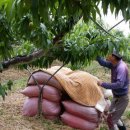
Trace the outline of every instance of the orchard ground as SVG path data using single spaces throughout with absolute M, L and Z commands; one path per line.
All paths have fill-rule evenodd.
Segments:
M 74 130 L 76 129 L 67 126 L 58 120 L 54 121 L 47 120 L 43 118 L 33 117 L 26 117 L 22 116 L 21 110 L 26 97 L 21 94 L 20 91 L 21 90 L 26 87 L 27 80 L 29 76 L 29 75 L 28 71 L 24 70 L 19 70 L 12 68 L 7 70 L 2 73 L 0 73 L 0 77 L 1 83 L 7 82 L 7 80 L 13 80 L 14 82 L 13 86 L 11 91 L 8 91 L 8 97 L 7 95 L 4 102 L 0 96 L 0 130 Z M 82 70 L 86 71 L 96 76 L 100 79 L 104 81 L 110 81 L 110 70 L 104 68 L 100 66 L 95 62 L 92 63 L 92 64 L 87 67 L 84 67 Z M 127 109 L 122 117 L 127 126 L 127 130 L 130 130 L 130 102 L 127 108 Z M 128 65 L 129 67 L 129 74 L 130 72 L 130 65 Z M 35 70 L 31 70 L 32 72 Z M 106 129 L 101 129 L 104 130 Z

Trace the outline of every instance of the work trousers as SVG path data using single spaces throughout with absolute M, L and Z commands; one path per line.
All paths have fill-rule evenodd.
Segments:
M 114 96 L 112 101 L 111 104 L 109 111 L 109 114 L 107 120 L 109 128 L 109 130 L 118 130 L 117 124 L 118 124 L 119 121 L 120 123 L 120 119 L 124 112 L 128 104 L 129 100 L 129 99 L 128 95 L 124 95 L 126 96 L 120 96 L 118 97 Z

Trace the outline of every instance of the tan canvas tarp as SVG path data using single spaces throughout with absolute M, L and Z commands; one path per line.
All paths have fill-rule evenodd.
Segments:
M 101 89 L 97 84 L 98 78 L 92 75 L 91 74 L 84 71 L 72 71 L 71 69 L 63 67 L 57 74 L 56 72 L 55 78 L 59 81 L 63 88 L 73 100 L 83 105 L 90 106 L 96 106 L 97 102 L 103 98 L 103 94 Z M 59 67 L 60 66 L 56 66 L 43 71 L 46 71 L 51 74 L 53 74 Z

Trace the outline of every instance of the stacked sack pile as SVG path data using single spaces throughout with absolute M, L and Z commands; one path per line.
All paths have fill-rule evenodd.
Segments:
M 61 119 L 62 122 L 67 125 L 74 128 L 82 130 L 94 130 L 99 126 L 100 116 L 101 113 L 94 107 L 92 106 L 86 106 L 82 104 L 76 102 L 72 99 L 68 95 L 63 88 L 59 82 L 55 77 L 52 77 L 48 84 L 44 86 L 42 94 L 43 95 L 42 100 L 42 110 L 43 116 L 47 119 Z M 40 85 L 42 87 L 50 77 L 51 75 L 42 70 L 38 70 L 38 71 L 33 72 L 33 76 L 34 77 L 30 76 L 27 83 L 27 87 L 23 90 L 20 92 L 23 94 L 27 97 L 24 103 L 22 111 L 24 116 L 30 116 L 30 117 L 34 116 L 38 114 L 38 101 L 39 93 L 40 91 L 38 85 L 37 87 L 37 83 Z M 36 83 L 35 80 L 36 80 L 38 82 Z
M 24 103 L 23 107 L 22 112 L 24 116 L 30 116 L 30 117 L 34 116 L 38 114 L 38 101 L 40 90 L 37 84 L 38 83 L 41 88 L 45 82 L 49 79 L 51 75 L 49 75 L 49 74 L 39 70 L 40 71 L 36 71 L 33 73 L 33 77 L 31 76 L 28 80 L 27 87 L 23 90 L 20 92 L 23 94 L 27 97 Z M 42 112 L 45 118 L 50 119 L 55 119 L 60 116 L 61 110 L 61 98 L 62 94 L 60 90 L 61 88 L 61 86 L 57 80 L 53 77 L 48 83 L 48 85 L 46 85 L 43 87 L 43 91 L 42 103 Z M 34 76 L 35 80 L 33 78 Z M 36 79 L 37 83 L 35 81 Z
M 66 124 L 69 126 L 82 130 L 94 130 L 98 127 L 99 123 L 99 118 L 100 120 L 99 114 L 95 108 L 93 107 L 87 107 L 79 104 L 73 101 L 62 101 L 62 103 L 65 109 L 64 113 L 61 116 L 61 120 Z

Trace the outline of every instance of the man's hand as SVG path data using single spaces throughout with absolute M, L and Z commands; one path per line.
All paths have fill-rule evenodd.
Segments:
M 98 80 L 97 83 L 98 87 L 99 85 L 100 87 L 103 82 L 100 80 Z

